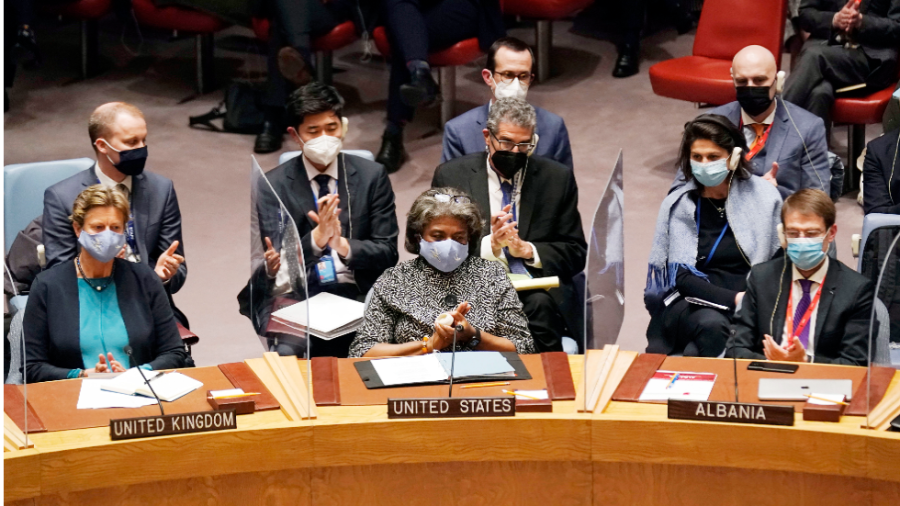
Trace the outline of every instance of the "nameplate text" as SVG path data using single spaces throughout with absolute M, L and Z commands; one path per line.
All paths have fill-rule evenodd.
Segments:
M 789 405 L 771 405 L 727 402 L 668 400 L 668 419 L 679 419 L 752 424 L 781 425 L 794 426 L 794 407 Z
M 210 411 L 187 413 L 159 416 L 140 417 L 110 420 L 110 437 L 112 441 L 139 438 L 231 429 L 236 429 L 236 409 Z
M 515 399 L 511 397 L 485 397 L 481 398 L 428 398 L 406 399 L 388 399 L 388 418 L 392 419 L 405 418 L 443 418 L 466 417 L 506 417 L 515 415 Z

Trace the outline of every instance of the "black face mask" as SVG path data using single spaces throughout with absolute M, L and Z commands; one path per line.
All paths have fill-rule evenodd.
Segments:
M 742 109 L 751 116 L 757 116 L 766 111 L 774 99 L 770 97 L 770 86 L 759 86 L 755 87 L 747 86 L 736 87 L 737 100 Z
M 113 164 L 118 171 L 127 176 L 138 176 L 143 172 L 148 155 L 147 146 L 129 150 L 124 150 L 120 151 L 116 150 L 106 143 L 110 148 L 119 153 L 120 161 Z
M 491 161 L 494 169 L 502 175 L 506 179 L 512 179 L 518 171 L 523 169 L 527 164 L 528 158 L 527 153 L 507 151 L 495 151 L 491 157 Z

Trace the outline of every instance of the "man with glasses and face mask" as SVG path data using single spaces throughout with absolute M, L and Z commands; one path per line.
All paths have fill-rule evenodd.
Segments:
M 750 272 L 745 293 L 733 333 L 726 348 L 726 356 L 760 360 L 827 363 L 866 366 L 868 354 L 868 333 L 874 290 L 870 280 L 825 253 L 837 232 L 835 207 L 829 196 L 820 190 L 803 189 L 784 200 L 779 236 L 787 258 L 779 258 L 754 266 Z
M 88 187 L 97 184 L 118 189 L 128 197 L 131 208 L 125 231 L 126 242 L 119 256 L 133 262 L 146 264 L 154 270 L 164 284 L 169 295 L 176 293 L 184 284 L 187 273 L 182 236 L 180 211 L 172 180 L 144 169 L 148 155 L 146 122 L 141 111 L 133 105 L 121 102 L 111 102 L 97 107 L 89 119 L 89 136 L 98 160 L 94 166 L 52 186 L 45 191 L 43 217 L 43 240 L 48 268 L 74 259 L 77 253 L 77 238 L 73 233 L 69 218 L 75 198 Z M 176 316 L 184 325 L 187 319 L 176 309 Z
M 491 107 L 495 100 L 506 98 L 518 98 L 524 100 L 529 89 L 534 83 L 533 69 L 535 65 L 533 51 L 525 42 L 513 37 L 503 37 L 494 42 L 488 53 L 485 67 L 482 71 L 482 79 L 492 92 L 492 98 L 489 103 L 471 110 L 445 124 L 441 163 L 465 155 L 484 151 L 484 141 L 482 133 Z M 534 154 L 554 160 L 573 169 L 572 155 L 568 132 L 563 119 L 559 116 L 536 106 L 536 134 L 540 137 Z
M 580 215 L 577 208 L 578 192 L 573 171 L 553 160 L 532 154 L 535 140 L 536 116 L 534 108 L 520 98 L 502 98 L 493 103 L 482 134 L 485 150 L 448 161 L 436 168 L 431 187 L 452 187 L 460 189 L 470 196 L 483 215 L 490 215 L 491 233 L 482 239 L 480 251 L 483 258 L 501 263 L 513 277 L 559 276 L 559 289 L 520 291 L 519 296 L 529 320 L 529 328 L 539 351 L 562 351 L 561 338 L 569 327 L 570 335 L 578 335 L 584 325 L 579 320 L 575 292 L 571 282 L 572 277 L 584 269 L 586 258 L 586 247 Z

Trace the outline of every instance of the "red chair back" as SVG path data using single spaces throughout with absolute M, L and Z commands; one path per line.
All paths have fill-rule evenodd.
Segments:
M 750 45 L 759 45 L 771 50 L 780 69 L 786 17 L 786 0 L 705 0 L 694 41 L 693 55 L 723 60 L 731 61 L 736 53 L 743 48 Z

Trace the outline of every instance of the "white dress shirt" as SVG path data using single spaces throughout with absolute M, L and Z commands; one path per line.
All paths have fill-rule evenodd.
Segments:
M 338 192 L 338 161 L 336 157 L 332 163 L 327 166 L 324 172 L 318 171 L 307 158 L 301 155 L 301 157 L 309 179 L 314 198 L 317 198 L 319 191 L 319 185 L 314 179 L 317 175 L 324 174 L 330 176 L 329 187 L 329 193 L 333 194 Z M 353 271 L 346 266 L 352 256 L 352 249 L 349 249 L 347 256 L 342 259 L 336 251 L 332 248 L 331 255 L 334 261 L 334 266 L 338 283 L 355 283 L 355 279 Z M 315 242 L 311 240 L 313 253 L 318 256 L 322 255 L 323 249 L 318 247 Z M 346 209 L 346 203 L 344 203 L 344 209 Z
M 508 182 L 512 184 L 514 189 L 512 198 L 513 208 L 516 212 L 515 221 L 519 218 L 518 213 L 520 209 L 521 191 L 526 171 L 521 171 L 515 176 L 513 181 L 502 178 L 490 165 L 490 159 L 488 156 L 487 163 L 488 190 L 491 216 L 502 211 L 503 196 L 500 182 Z M 489 234 L 482 238 L 481 247 L 481 257 L 490 261 L 498 261 L 502 263 L 507 272 L 509 272 L 508 259 L 503 251 L 499 257 L 494 256 L 491 244 L 492 234 Z M 542 264 L 537 250 L 533 243 L 528 242 L 532 249 L 533 259 L 523 259 L 527 267 L 542 268 Z
M 765 125 L 768 128 L 773 122 L 778 106 L 776 100 L 776 106 L 771 113 L 763 121 L 758 122 L 754 119 L 741 108 L 741 112 L 742 126 L 743 124 L 742 132 L 748 147 L 751 146 L 756 137 L 756 133 L 751 125 L 758 123 Z
M 122 182 L 116 182 L 102 171 L 98 164 L 95 164 L 95 173 L 101 185 L 107 188 L 114 189 L 120 184 L 124 185 L 128 190 L 129 205 L 131 203 L 132 189 L 132 176 L 126 176 Z M 133 263 L 139 263 L 140 259 L 137 253 L 133 251 L 130 245 L 126 241 L 125 250 L 125 259 Z M 133 217 L 129 216 L 128 220 L 133 221 Z M 135 234 L 137 234 L 136 226 L 135 228 Z
M 826 276 L 829 265 L 829 260 L 827 255 L 820 268 L 813 274 L 809 278 L 805 278 L 799 271 L 795 265 L 792 265 L 792 270 L 791 297 L 792 307 L 787 308 L 791 315 L 786 314 L 785 323 L 782 339 L 782 345 L 787 346 L 788 340 L 793 329 L 788 327 L 789 318 L 792 318 L 798 304 L 803 295 L 803 290 L 799 280 L 807 279 L 813 282 L 810 288 L 810 303 L 814 299 Z M 806 326 L 809 328 L 808 339 L 808 345 L 806 352 L 809 362 L 814 361 L 815 347 L 815 333 L 817 317 L 820 301 L 812 310 L 809 321 Z

